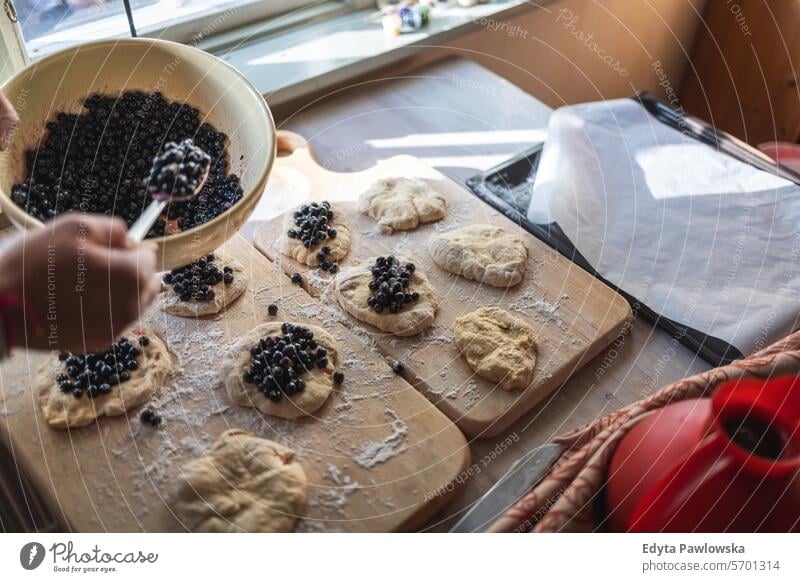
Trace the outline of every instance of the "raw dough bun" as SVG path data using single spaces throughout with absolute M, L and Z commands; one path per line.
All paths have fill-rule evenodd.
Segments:
M 248 278 L 243 266 L 235 259 L 223 253 L 215 252 L 215 263 L 221 269 L 228 265 L 233 269 L 234 281 L 229 284 L 221 282 L 212 287 L 215 293 L 214 299 L 210 301 L 198 301 L 192 298 L 187 302 L 181 300 L 170 285 L 162 284 L 162 289 L 159 300 L 162 310 L 171 314 L 183 317 L 193 317 L 213 315 L 221 312 L 241 295 L 247 288 Z
M 438 221 L 445 216 L 446 204 L 444 197 L 422 180 L 399 177 L 380 179 L 358 197 L 358 212 L 368 215 L 380 225 L 382 229 L 390 233 L 396 230 L 413 230 L 420 224 Z
M 290 532 L 306 504 L 308 483 L 303 467 L 294 459 L 294 451 L 272 441 L 258 437 L 241 430 L 234 429 L 223 433 L 212 447 L 208 455 L 195 460 L 183 467 L 183 480 L 173 507 L 177 516 L 186 527 L 195 532 Z
M 372 325 L 385 332 L 404 337 L 416 335 L 433 324 L 439 305 L 439 299 L 435 290 L 418 267 L 411 276 L 408 292 L 419 292 L 419 300 L 405 305 L 400 312 L 393 314 L 386 310 L 379 314 L 368 306 L 367 301 L 372 292 L 368 286 L 373 277 L 371 270 L 378 257 L 371 257 L 358 265 L 341 270 L 334 280 L 335 295 L 342 308 L 357 319 Z M 401 264 L 412 262 L 405 258 L 397 257 Z
M 335 369 L 337 358 L 337 350 L 334 338 L 324 330 L 316 326 L 301 324 L 313 333 L 315 341 L 328 352 L 329 365 L 324 369 L 315 368 L 305 372 L 300 377 L 305 381 L 305 391 L 291 396 L 284 395 L 278 403 L 274 403 L 259 391 L 255 384 L 245 383 L 242 377 L 250 363 L 251 357 L 250 349 L 261 339 L 270 336 L 281 335 L 282 322 L 270 322 L 254 328 L 239 340 L 225 358 L 223 365 L 223 377 L 228 395 L 236 404 L 246 407 L 254 407 L 266 414 L 283 418 L 294 418 L 312 414 L 323 405 L 331 393 L 333 386 L 332 376 Z
M 281 239 L 281 253 L 290 257 L 296 261 L 309 266 L 318 266 L 319 262 L 316 255 L 322 247 L 327 246 L 332 250 L 328 256 L 328 261 L 337 262 L 346 256 L 351 246 L 351 234 L 348 226 L 341 221 L 342 213 L 332 206 L 334 217 L 329 226 L 336 229 L 338 235 L 333 239 L 329 238 L 309 249 L 305 248 L 300 240 L 289 238 L 286 233 L 291 228 L 296 228 L 293 214 L 296 209 L 285 214 Z
M 151 340 L 148 346 L 142 347 L 142 356 L 138 359 L 139 367 L 130 372 L 130 379 L 113 387 L 111 393 L 91 399 L 85 394 L 79 398 L 75 398 L 71 393 L 62 393 L 56 381 L 56 375 L 66 371 L 65 363 L 60 361 L 55 353 L 36 371 L 33 386 L 44 416 L 48 424 L 57 428 L 79 427 L 87 425 L 99 417 L 120 415 L 133 408 L 148 401 L 167 375 L 172 363 L 169 352 L 161 339 L 151 330 L 140 325 L 123 334 L 138 345 L 138 336 L 147 335 Z
M 520 237 L 513 235 L 498 227 L 486 224 L 466 226 L 442 233 L 432 235 L 429 240 L 428 250 L 433 260 L 446 271 L 475 281 L 482 282 L 495 287 L 509 287 L 517 284 L 522 280 L 527 268 L 528 251 Z
M 471 368 L 480 376 L 497 383 L 507 390 L 517 390 L 526 388 L 531 381 L 536 361 L 536 338 L 534 330 L 526 323 L 514 317 L 504 310 L 494 307 L 484 307 L 460 317 L 456 320 L 454 337 L 456 345 L 463 354 Z

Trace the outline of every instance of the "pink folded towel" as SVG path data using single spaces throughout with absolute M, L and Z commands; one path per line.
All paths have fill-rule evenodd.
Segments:
M 747 378 L 767 379 L 780 376 L 800 374 L 800 332 L 797 332 L 755 354 L 722 367 L 710 370 L 665 386 L 651 396 L 596 420 L 580 428 L 556 438 L 555 441 L 568 447 L 546 477 L 529 493 L 491 525 L 488 531 L 501 532 L 584 532 L 602 529 L 603 525 L 598 521 L 596 507 L 598 502 L 602 502 L 601 493 L 609 464 L 617 445 L 630 428 L 649 413 L 670 403 L 689 398 L 709 397 L 720 384 L 726 381 Z

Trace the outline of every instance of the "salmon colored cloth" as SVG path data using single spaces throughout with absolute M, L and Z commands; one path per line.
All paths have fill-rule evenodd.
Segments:
M 668 404 L 685 399 L 709 397 L 721 383 L 731 380 L 750 378 L 768 379 L 779 376 L 800 374 L 800 331 L 753 355 L 725 366 L 707 371 L 665 386 L 651 396 L 598 419 L 583 427 L 553 439 L 567 448 L 546 477 L 529 493 L 491 525 L 489 532 L 577 532 L 595 531 L 603 526 L 597 521 L 596 506 L 603 501 L 601 492 L 609 464 L 617 445 L 628 430 L 646 415 Z

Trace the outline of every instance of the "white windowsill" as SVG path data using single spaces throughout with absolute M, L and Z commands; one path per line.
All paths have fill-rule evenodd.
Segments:
M 442 45 L 453 38 L 492 23 L 499 23 L 524 11 L 539 7 L 548 2 L 544 1 L 533 4 L 527 0 L 496 0 L 468 8 L 450 7 L 438 11 L 427 26 L 418 32 L 389 37 L 384 33 L 380 20 L 373 20 L 376 10 L 358 10 L 243 43 L 229 45 L 222 49 L 207 48 L 212 52 L 244 73 L 273 106 L 282 104 L 302 96 L 337 85 L 405 58 L 426 47 Z

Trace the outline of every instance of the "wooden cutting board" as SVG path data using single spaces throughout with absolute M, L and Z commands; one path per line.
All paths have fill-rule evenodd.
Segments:
M 220 316 L 196 320 L 176 317 L 151 308 L 142 320 L 166 341 L 177 362 L 153 403 L 166 422 L 160 431 L 144 425 L 137 419 L 140 408 L 126 416 L 100 419 L 97 424 L 69 431 L 51 429 L 44 421 L 30 389 L 31 379 L 45 355 L 16 349 L 13 357 L 0 366 L 0 434 L 19 465 L 66 527 L 79 531 L 171 531 L 183 529 L 168 509 L 184 464 L 204 453 L 223 431 L 236 427 L 282 443 L 295 451 L 309 478 L 309 500 L 304 519 L 297 524 L 298 531 L 387 531 L 411 529 L 428 519 L 446 503 L 455 490 L 454 481 L 469 464 L 468 444 L 457 428 L 409 384 L 392 373 L 385 361 L 351 339 L 349 329 L 334 323 L 325 327 L 340 343 L 346 380 L 313 417 L 290 421 L 262 415 L 256 409 L 233 406 L 222 387 L 219 372 L 223 353 L 245 332 L 265 321 L 285 320 L 320 325 L 317 301 L 296 286 L 238 234 L 223 247 L 243 264 L 250 278 L 248 290 Z M 274 301 L 281 309 L 275 318 L 268 317 L 267 306 Z
M 329 200 L 353 233 L 352 251 L 339 263 L 343 267 L 375 255 L 399 254 L 413 260 L 426 274 L 443 299 L 434 327 L 413 338 L 395 338 L 357 321 L 340 309 L 332 292 L 332 275 L 298 263 L 278 252 L 283 231 L 283 215 L 262 223 L 254 232 L 254 245 L 268 257 L 281 264 L 287 273 L 302 273 L 304 289 L 324 302 L 325 317 L 348 324 L 363 342 L 376 345 L 390 360 L 400 360 L 405 366 L 404 377 L 418 388 L 469 436 L 486 437 L 497 435 L 551 393 L 594 356 L 598 354 L 622 332 L 632 313 L 624 298 L 455 183 L 414 157 L 398 156 L 386 160 L 363 172 L 334 173 L 318 165 L 302 136 L 279 131 L 279 147 L 285 154 L 277 160 L 266 195 L 279 191 L 283 210 L 307 200 Z M 524 391 L 507 391 L 474 374 L 452 342 L 452 326 L 458 317 L 483 306 L 499 306 L 533 326 L 538 336 L 538 355 L 533 382 Z M 429 235 L 464 225 L 482 223 L 497 225 L 522 236 L 529 250 L 528 272 L 521 284 L 509 289 L 492 288 L 448 273 L 433 263 L 426 249 Z M 408 231 L 382 234 L 374 221 L 355 210 L 355 199 L 378 178 L 392 176 L 418 177 L 427 181 L 448 200 L 447 215 L 443 220 Z

